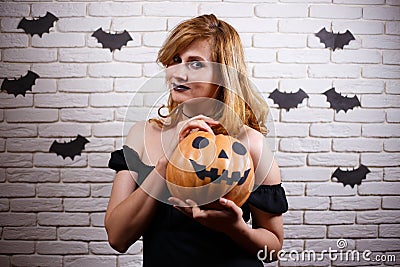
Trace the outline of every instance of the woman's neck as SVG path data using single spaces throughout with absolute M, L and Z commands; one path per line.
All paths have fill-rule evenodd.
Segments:
M 191 118 L 198 115 L 202 115 L 210 117 L 215 118 L 217 114 L 215 113 L 219 112 L 217 105 L 219 105 L 219 101 L 214 99 L 211 99 L 204 98 L 200 99 L 193 99 L 185 102 L 181 104 L 182 106 L 182 110 L 181 108 L 182 115 L 186 118 Z

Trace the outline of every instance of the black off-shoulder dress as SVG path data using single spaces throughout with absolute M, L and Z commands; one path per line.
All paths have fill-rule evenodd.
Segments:
M 256 256 L 252 256 L 248 254 L 228 237 L 223 233 L 214 231 L 202 225 L 183 214 L 171 205 L 160 202 L 160 205 L 154 218 L 144 234 L 143 235 L 143 266 L 146 267 L 204 267 L 263 267 L 262 263 Z M 286 212 L 288 208 L 285 192 L 281 184 L 274 185 L 260 185 L 250 196 L 247 201 L 242 207 L 244 221 L 250 220 L 250 212 L 249 205 L 252 205 L 261 210 L 275 214 L 281 214 Z M 124 149 L 117 150 L 111 153 L 111 157 L 109 161 L 109 167 L 116 171 L 127 170 L 129 169 L 138 173 L 138 178 L 137 183 L 141 183 L 153 169 L 155 167 L 143 164 L 140 158 L 136 152 L 124 145 Z M 129 157 L 128 164 L 123 153 Z

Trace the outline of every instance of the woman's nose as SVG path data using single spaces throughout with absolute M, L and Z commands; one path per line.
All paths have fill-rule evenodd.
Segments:
M 186 64 L 182 63 L 178 64 L 177 64 L 173 66 L 172 67 L 172 72 L 171 70 L 172 77 L 178 81 L 187 81 L 188 79 L 188 75 L 187 71 Z

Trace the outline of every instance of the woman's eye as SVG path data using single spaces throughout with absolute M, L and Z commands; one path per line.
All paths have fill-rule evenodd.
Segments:
M 203 67 L 203 63 L 199 61 L 194 61 L 190 62 L 190 67 L 193 69 L 199 69 Z
M 177 55 L 176 54 L 173 58 L 173 63 L 181 63 L 182 61 L 182 59 Z

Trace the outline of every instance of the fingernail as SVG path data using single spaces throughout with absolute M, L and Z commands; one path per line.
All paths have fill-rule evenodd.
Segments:
M 225 205 L 227 203 L 227 199 L 223 198 L 221 198 L 221 204 Z

